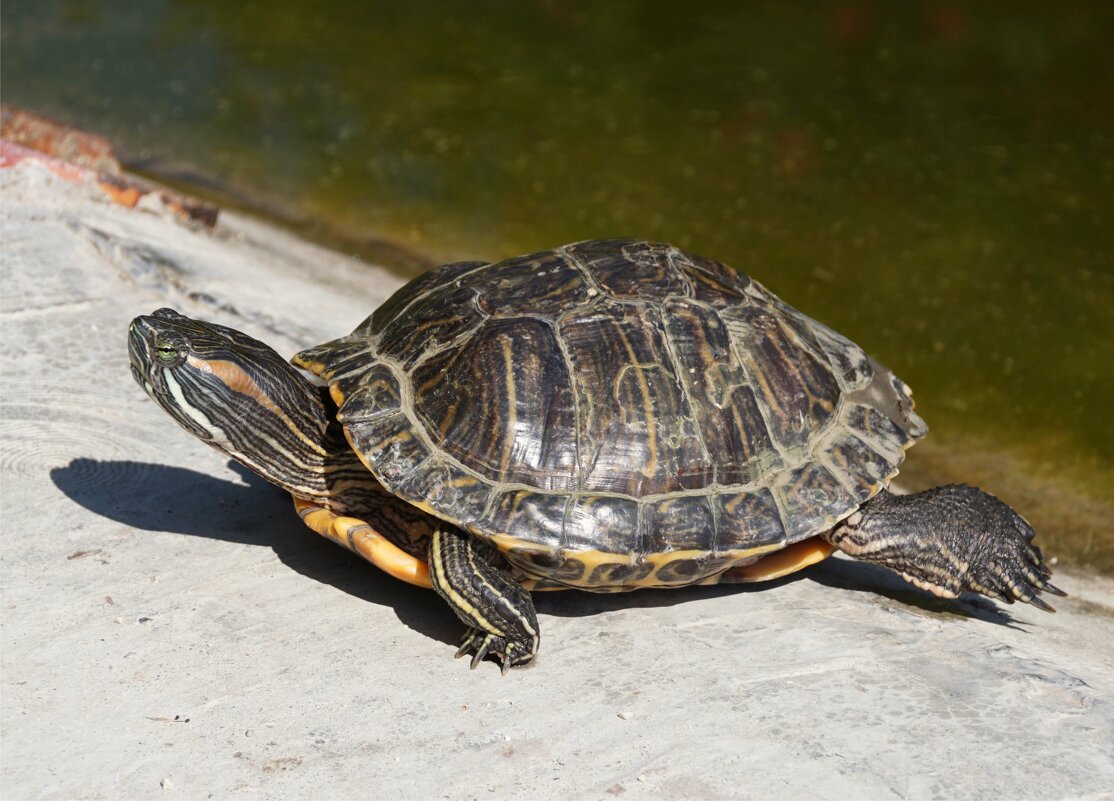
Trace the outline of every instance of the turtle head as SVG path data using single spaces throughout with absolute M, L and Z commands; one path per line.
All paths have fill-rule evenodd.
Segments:
M 152 399 L 183 428 L 273 482 L 300 496 L 312 497 L 326 494 L 323 464 L 329 454 L 325 435 L 330 422 L 319 390 L 267 345 L 241 332 L 217 324 L 202 322 L 165 308 L 131 321 L 128 339 L 132 375 Z

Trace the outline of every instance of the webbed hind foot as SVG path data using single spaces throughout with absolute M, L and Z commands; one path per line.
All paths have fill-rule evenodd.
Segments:
M 1010 507 L 987 492 L 965 485 L 950 485 L 903 497 L 882 491 L 825 535 L 831 544 L 853 558 L 886 566 L 917 586 L 942 597 L 953 598 L 966 591 L 975 592 L 1009 603 L 1021 601 L 1050 612 L 1055 610 L 1039 596 L 1043 592 L 1064 597 L 1065 593 L 1050 583 L 1051 573 L 1039 549 L 1032 542 L 1036 534 L 1030 525 Z

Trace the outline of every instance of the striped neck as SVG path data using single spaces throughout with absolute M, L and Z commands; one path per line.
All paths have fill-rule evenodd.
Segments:
M 234 329 L 193 320 L 164 308 L 147 317 L 135 318 L 128 335 L 132 374 L 154 400 L 183 428 L 293 495 L 330 506 L 340 487 L 358 479 L 365 484 L 369 477 L 345 442 L 319 387 L 314 386 L 268 346 Z

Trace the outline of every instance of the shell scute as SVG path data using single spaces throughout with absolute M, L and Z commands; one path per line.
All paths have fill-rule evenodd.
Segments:
M 778 547 L 788 541 L 788 535 L 772 492 L 765 487 L 757 490 L 715 494 L 712 498 L 719 524 L 718 546 L 723 549 L 747 550 Z
M 431 451 L 420 438 L 404 412 L 396 411 L 363 419 L 354 424 L 349 422 L 345 427 L 351 445 L 386 487 L 395 494 L 399 494 L 399 488 L 403 480 L 416 468 L 431 456 Z M 409 500 L 411 496 L 401 495 Z
M 690 405 L 717 482 L 726 485 L 751 483 L 780 465 L 781 458 L 773 443 L 747 375 L 734 353 L 726 326 L 715 311 L 703 305 L 684 299 L 673 299 L 665 304 L 663 317 L 679 369 L 678 374 L 691 401 Z
M 559 251 L 548 251 L 509 259 L 491 266 L 484 274 L 484 289 L 477 301 L 482 310 L 493 316 L 520 316 L 525 313 L 555 316 L 568 309 L 590 300 L 592 287 L 578 266 Z
M 571 379 L 549 324 L 535 318 L 490 319 L 474 336 L 456 348 L 443 351 L 413 370 L 414 411 L 439 447 L 471 469 L 497 482 L 523 483 L 546 490 L 575 490 L 577 467 L 576 410 Z
M 751 282 L 747 276 L 737 272 L 718 261 L 674 248 L 671 256 L 675 265 L 683 272 L 692 288 L 692 298 L 714 308 L 724 308 L 729 306 L 747 303 L 746 290 Z
M 471 286 L 450 284 L 443 288 L 430 290 L 424 299 L 407 308 L 406 313 L 397 317 L 382 329 L 378 342 L 378 353 L 400 363 L 408 369 L 424 357 L 467 332 L 477 328 L 487 319 L 475 303 L 476 292 Z
M 641 584 L 654 571 L 654 565 L 648 562 L 635 562 L 623 559 L 612 561 L 601 561 L 594 564 L 584 583 L 584 588 L 623 588 L 627 586 Z
M 701 581 L 728 568 L 734 561 L 732 556 L 706 552 L 694 556 L 676 557 L 666 560 L 655 572 L 653 577 L 655 586 L 683 586 Z
M 801 467 L 789 472 L 774 489 L 781 502 L 783 517 L 790 539 L 795 541 L 832 527 L 847 511 L 856 507 L 860 501 L 850 494 L 832 472 L 819 463 L 807 463 Z
M 496 538 L 496 543 L 509 562 L 522 570 L 528 575 L 541 576 L 569 586 L 582 586 L 585 582 L 586 564 L 575 557 L 570 559 L 562 550 L 552 550 L 532 544 L 515 544 L 504 545 L 500 539 Z
M 558 331 L 565 345 L 577 387 L 577 402 L 580 410 L 579 439 L 581 490 L 592 492 L 616 492 L 634 497 L 705 486 L 712 481 L 713 468 L 698 436 L 695 418 L 666 347 L 664 330 L 658 311 L 652 306 L 606 301 L 558 321 Z
M 435 514 L 450 516 L 466 526 L 483 516 L 493 487 L 487 482 L 445 460 L 435 457 L 425 461 L 399 481 L 396 491 L 404 497 L 424 498 L 423 506 Z
M 374 362 L 374 352 L 367 338 L 359 335 L 349 335 L 300 352 L 291 360 L 294 364 L 332 383 L 347 380 L 350 385 L 356 383 Z
M 716 522 L 710 497 L 699 495 L 681 495 L 654 502 L 647 502 L 642 517 L 643 541 L 648 553 L 662 553 L 680 550 L 711 551 L 715 547 Z
M 687 288 L 682 276 L 674 267 L 669 257 L 672 248 L 668 245 L 635 240 L 598 240 L 568 246 L 567 251 L 588 269 L 601 289 L 613 298 L 624 300 L 659 299 L 686 292 Z
M 573 498 L 566 512 L 562 543 L 564 548 L 571 551 L 582 550 L 592 550 L 615 554 L 631 555 L 643 552 L 639 523 L 639 504 L 636 500 L 594 495 L 580 495 Z
M 337 413 L 337 419 L 343 423 L 351 423 L 402 409 L 403 402 L 401 389 L 397 377 L 385 364 L 375 364 L 360 377 L 358 382 L 344 395 L 344 387 L 339 387 L 338 391 L 343 397 Z
M 853 405 L 848 407 L 844 415 L 845 425 L 874 449 L 892 461 L 899 460 L 906 446 L 912 442 L 913 437 L 894 422 L 891 418 L 868 406 L 860 405 Z
M 753 388 L 760 399 L 774 439 L 786 450 L 806 448 L 811 437 L 825 427 L 838 408 L 841 389 L 829 365 L 818 358 L 773 309 L 745 306 L 726 309 L 722 314 Z
M 890 460 L 853 434 L 849 433 L 824 449 L 823 456 L 833 473 L 840 477 L 843 482 L 853 488 L 856 498 L 861 501 L 873 496 L 889 478 L 893 470 L 893 466 Z
M 483 519 L 476 525 L 487 531 L 499 532 L 511 538 L 533 543 L 547 550 L 558 550 L 562 545 L 565 513 L 570 498 L 561 494 L 539 493 L 523 489 L 503 491 L 497 495 Z
M 853 391 L 865 388 L 874 379 L 874 371 L 869 358 L 860 347 L 828 327 L 814 322 L 811 328 L 812 334 L 842 379 L 846 390 Z
M 442 265 L 426 272 L 410 281 L 378 307 L 371 315 L 356 328 L 353 334 L 366 337 L 381 332 L 400 315 L 408 316 L 410 307 L 432 293 L 450 286 L 459 278 L 485 265 L 483 261 L 463 261 Z

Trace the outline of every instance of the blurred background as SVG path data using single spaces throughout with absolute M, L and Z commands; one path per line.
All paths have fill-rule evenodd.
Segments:
M 909 383 L 934 433 L 911 454 L 903 478 L 909 489 L 959 479 L 981 485 L 1018 507 L 1039 529 L 1045 549 L 1062 561 L 1114 573 L 1114 52 L 1114 4 L 1100 0 L 1069 3 L 835 2 L 692 3 L 656 2 L 416 3 L 178 0 L 5 0 L 0 13 L 2 100 L 108 136 L 127 167 L 234 207 L 247 208 L 410 275 L 440 260 L 495 259 L 580 239 L 626 235 L 671 241 L 743 269 L 790 302 L 854 339 Z

